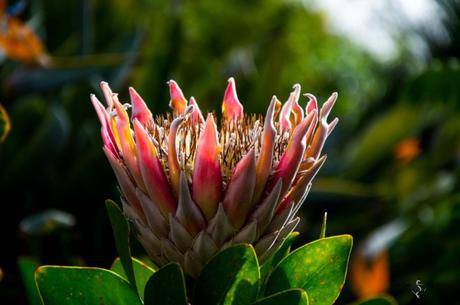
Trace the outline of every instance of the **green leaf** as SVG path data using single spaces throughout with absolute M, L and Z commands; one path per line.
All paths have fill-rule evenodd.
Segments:
M 286 290 L 272 295 L 265 298 L 259 300 L 252 305 L 309 305 L 308 297 L 305 291 L 301 289 L 289 289 L 291 290 Z
M 8 115 L 6 111 L 0 103 L 0 143 L 2 143 L 6 138 L 11 128 L 10 120 Z
M 322 227 L 321 225 L 320 237 L 318 238 L 322 239 L 320 238 L 325 238 L 326 236 L 327 220 L 327 212 L 325 212 L 323 218 Z
M 198 278 L 194 294 L 195 298 L 194 304 L 207 305 L 245 305 L 249 304 L 255 300 L 258 293 L 260 276 L 258 263 L 255 251 L 251 245 L 247 244 L 241 244 L 232 246 L 220 252 L 209 261 Z
M 131 253 L 129 243 L 129 224 L 123 213 L 116 203 L 111 200 L 106 200 L 106 207 L 108 212 L 114 235 L 115 243 L 121 262 L 127 278 L 130 283 L 136 288 L 135 278 L 131 256 Z
M 276 267 L 281 260 L 288 255 L 289 252 L 292 244 L 295 240 L 299 234 L 299 232 L 293 232 L 288 235 L 280 248 L 261 266 L 260 270 L 261 274 L 261 278 L 263 279 L 272 271 L 274 267 Z
M 302 288 L 308 293 L 310 304 L 321 305 L 329 305 L 334 303 L 338 296 L 343 286 L 346 275 L 348 262 L 352 246 L 352 237 L 349 235 L 341 235 L 321 239 L 314 241 L 299 248 L 282 260 L 269 277 L 266 287 L 266 294 L 271 294 L 291 288 Z
M 132 258 L 133 267 L 135 279 L 137 284 L 138 295 L 142 297 L 144 296 L 144 289 L 147 282 L 151 276 L 155 271 L 155 270 L 141 261 L 135 258 Z M 126 274 L 122 265 L 120 258 L 116 258 L 111 266 L 111 270 L 113 271 L 125 279 L 127 279 Z
M 159 267 L 154 263 L 152 261 L 149 257 L 145 255 L 140 255 L 142 256 L 136 256 L 136 258 L 135 259 L 146 265 L 152 269 L 156 270 L 155 271 L 159 269 Z
M 47 266 L 41 266 L 36 273 L 36 283 L 43 301 L 44 305 L 99 305 L 103 304 L 120 305 L 143 305 L 135 290 L 133 290 L 129 283 L 112 271 L 99 268 L 79 267 Z
M 34 259 L 27 257 L 19 257 L 18 264 L 22 279 L 23 280 L 28 300 L 30 305 L 42 305 L 39 293 L 36 285 L 34 276 L 35 270 L 39 267 L 39 263 Z
M 381 296 L 375 297 L 373 298 L 360 301 L 352 303 L 351 305 L 397 305 L 397 304 L 396 300 L 392 297 L 388 295 L 383 295 Z
M 148 281 L 145 288 L 144 303 L 146 305 L 188 305 L 187 301 L 184 277 L 181 267 L 176 263 L 170 263 L 153 274 Z

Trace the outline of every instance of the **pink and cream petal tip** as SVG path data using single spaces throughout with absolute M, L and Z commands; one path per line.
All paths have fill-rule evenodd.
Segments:
M 223 116 L 228 120 L 234 120 L 239 119 L 243 117 L 243 110 L 244 112 L 243 106 L 240 102 L 237 95 L 235 81 L 233 77 L 229 78 L 227 87 L 225 91 L 224 96 L 222 107 Z

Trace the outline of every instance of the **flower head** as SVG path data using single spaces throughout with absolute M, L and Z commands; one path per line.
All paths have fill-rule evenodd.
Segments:
M 134 224 L 137 237 L 153 261 L 160 265 L 173 261 L 179 262 L 190 276 L 197 276 L 206 262 L 220 249 L 236 243 L 252 243 L 261 262 L 276 251 L 289 233 L 293 231 L 300 219 L 296 215 L 309 190 L 314 177 L 326 159 L 321 153 L 325 140 L 338 122 L 337 117 L 328 124 L 327 119 L 338 95 L 334 92 L 319 110 L 316 98 L 310 94 L 305 95 L 310 99 L 303 110 L 299 103 L 301 86 L 296 84 L 288 99 L 283 105 L 276 97 L 272 98 L 265 117 L 245 114 L 238 98 L 234 79 L 230 78 L 223 98 L 222 117 L 219 125 L 215 114 L 209 113 L 204 117 L 193 97 L 188 101 L 175 81 L 169 81 L 172 113 L 153 116 L 141 97 L 133 88 L 129 89 L 131 104 L 122 104 L 106 83 L 102 82 L 101 87 L 108 105 L 103 106 L 95 96 L 91 94 L 91 100 L 101 122 L 103 149 L 116 175 L 121 191 L 124 212 Z

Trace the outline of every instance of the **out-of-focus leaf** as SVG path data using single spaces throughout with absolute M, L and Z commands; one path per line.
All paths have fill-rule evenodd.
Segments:
M 425 111 L 423 107 L 409 107 L 408 104 L 391 109 L 368 125 L 361 135 L 351 145 L 352 149 L 349 152 L 348 159 L 349 164 L 347 166 L 349 170 L 348 176 L 355 177 L 361 175 L 370 170 L 379 163 L 391 158 L 395 144 L 419 131 L 422 126 L 429 120 L 432 113 Z
M 11 138 L 5 146 L 15 141 L 15 145 L 20 145 L 21 149 L 17 151 L 17 148 L 8 146 L 8 149 L 12 150 L 16 149 L 14 152 L 14 157 L 4 164 L 3 174 L 7 177 L 22 174 L 33 168 L 40 167 L 46 167 L 56 162 L 56 158 L 60 156 L 70 135 L 71 130 L 70 125 L 70 121 L 67 112 L 59 105 L 51 105 L 43 100 L 34 100 L 23 107 L 20 111 L 11 111 L 12 120 L 18 121 L 16 127 L 12 132 L 18 131 L 22 129 L 21 136 L 24 138 L 19 143 L 17 137 Z M 29 123 L 21 121 L 22 117 L 21 115 L 23 110 L 33 112 L 34 117 L 41 115 L 42 120 L 37 125 L 28 127 L 30 129 L 25 129 L 19 125 Z
M 64 304 L 69 305 L 99 305 L 103 304 L 124 305 L 143 305 L 135 290 L 122 278 L 112 271 L 99 268 L 81 267 L 43 266 L 37 269 L 36 274 L 36 283 L 43 301 L 44 305 L 60 305 Z
M 460 113 L 454 113 L 438 128 L 440 128 L 438 136 L 435 143 L 430 148 L 431 151 L 430 156 L 430 165 L 434 167 L 438 167 L 443 166 L 455 157 L 457 153 L 458 145 L 460 141 L 460 135 L 458 131 L 460 128 Z
M 133 265 L 131 254 L 130 246 L 130 242 L 129 238 L 130 232 L 129 224 L 125 216 L 121 210 L 116 203 L 111 200 L 106 200 L 106 207 L 112 226 L 115 243 L 121 262 L 127 278 L 136 290 L 136 280 Z
M 460 71 L 457 66 L 450 67 L 447 65 L 434 65 L 408 81 L 406 86 L 403 89 L 403 97 L 406 102 L 417 107 L 420 105 L 420 101 L 429 101 L 431 105 L 435 104 L 443 104 L 443 108 L 448 104 L 458 108 L 458 97 L 460 93 L 458 85 L 460 78 Z M 449 7 L 449 9 L 454 10 L 458 9 L 458 4 L 456 9 L 447 2 L 446 3 Z M 450 18 L 457 18 L 453 16 Z
M 179 264 L 175 263 L 171 263 L 160 269 L 151 276 L 146 285 L 144 298 L 145 302 L 145 305 L 188 305 L 187 301 L 184 277 L 182 270 Z
M 349 235 L 340 235 L 317 240 L 298 248 L 281 261 L 269 277 L 266 287 L 265 294 L 268 295 L 283 291 L 292 288 L 300 288 L 306 291 L 308 295 L 310 303 L 320 305 L 332 305 L 337 298 L 343 286 L 346 275 L 348 262 L 352 246 L 352 237 Z
M 360 183 L 354 181 L 337 178 L 329 178 L 321 177 L 316 179 L 315 183 L 312 187 L 312 192 L 318 192 L 336 195 L 365 198 L 368 197 L 374 197 L 378 195 L 376 187 L 373 185 Z
M 233 246 L 221 251 L 209 261 L 198 278 L 194 294 L 194 303 L 204 305 L 244 305 L 249 304 L 255 300 L 258 294 L 260 277 L 258 261 L 254 250 L 250 244 L 241 244 Z
M 56 230 L 64 228 L 64 229 L 71 228 L 75 225 L 76 221 L 74 216 L 66 212 L 58 210 L 47 210 L 27 217 L 20 222 L 20 227 L 21 231 L 27 234 L 36 235 L 49 234 Z
M 34 278 L 35 270 L 39 267 L 39 263 L 34 259 L 27 257 L 18 257 L 18 264 L 21 275 L 25 288 L 28 300 L 30 305 L 42 305 L 41 299 L 35 283 L 35 276 Z
M 148 280 L 155 271 L 156 270 L 145 264 L 141 261 L 135 258 L 132 258 L 134 274 L 136 281 L 137 286 L 138 294 L 142 299 L 144 295 L 144 289 Z M 120 258 L 116 258 L 111 267 L 111 270 L 115 272 L 119 275 L 126 279 L 127 279 L 126 274 L 123 268 Z
M 252 305 L 309 305 L 308 297 L 305 291 L 301 289 L 290 289 L 275 294 L 259 300 Z
M 113 65 L 96 65 L 85 68 L 80 67 L 71 69 L 67 68 L 57 69 L 17 69 L 6 81 L 5 87 L 10 95 L 17 96 L 21 96 L 30 93 L 42 92 L 68 84 L 87 79 L 95 75 L 106 74 L 113 70 Z
M 11 125 L 9 117 L 6 111 L 2 105 L 0 103 L 0 143 L 2 143 L 6 138 L 11 128 Z

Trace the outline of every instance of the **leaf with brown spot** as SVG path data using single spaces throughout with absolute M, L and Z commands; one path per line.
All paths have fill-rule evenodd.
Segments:
M 304 289 L 307 293 L 309 298 L 310 304 L 321 305 L 332 305 L 337 298 L 343 286 L 346 276 L 348 261 L 352 246 L 352 237 L 349 235 L 341 235 L 320 239 L 305 245 L 294 251 L 280 262 L 268 279 L 265 294 L 267 295 L 293 288 L 299 288 Z
M 69 305 L 99 305 L 103 304 L 120 305 L 143 305 L 136 292 L 129 283 L 112 271 L 99 268 L 87 267 L 43 266 L 37 269 L 35 276 L 37 285 L 44 305 L 60 305 L 64 304 Z

